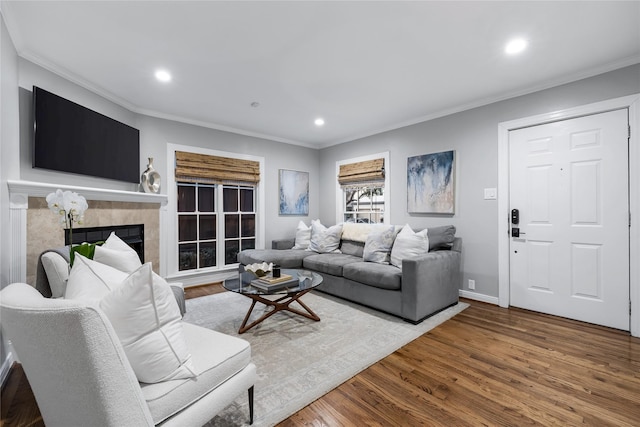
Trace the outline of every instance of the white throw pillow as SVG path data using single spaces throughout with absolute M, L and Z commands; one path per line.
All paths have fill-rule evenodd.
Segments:
M 91 303 L 96 303 L 111 291 L 120 286 L 127 277 L 127 273 L 121 271 L 105 264 L 91 260 L 77 253 L 75 255 L 75 261 L 70 271 L 64 296 L 67 299 L 76 299 Z
M 335 225 L 328 228 L 321 224 L 319 220 L 313 220 L 311 227 L 311 238 L 309 248 L 312 251 L 320 253 L 340 253 L 339 249 L 342 232 L 342 224 Z
M 396 236 L 391 253 L 391 264 L 399 268 L 402 268 L 402 260 L 413 256 L 427 253 L 429 250 L 429 241 L 426 228 L 416 234 L 407 223 Z
M 295 243 L 292 249 L 308 249 L 310 244 L 311 234 L 311 226 L 307 226 L 303 221 L 299 221 L 299 223 L 296 230 Z
M 112 233 L 102 246 L 96 246 L 93 259 L 99 262 L 113 267 L 125 272 L 129 273 L 139 268 L 142 264 L 136 251 L 123 241 L 113 232 Z
M 380 231 L 370 233 L 366 240 L 363 252 L 363 260 L 367 262 L 374 262 L 384 264 L 389 264 L 390 260 L 390 253 L 394 244 L 394 241 L 398 232 L 395 226 L 388 226 Z
M 69 276 L 69 263 L 59 253 L 53 252 L 47 252 L 41 255 L 41 261 L 52 293 L 51 298 L 60 298 L 64 296 Z
M 146 263 L 130 274 L 122 284 L 103 298 L 99 305 L 110 321 L 124 348 L 125 353 L 139 381 L 146 383 L 153 383 L 175 379 L 191 378 L 196 375 L 183 333 L 180 313 L 169 285 L 161 278 L 152 274 L 151 263 Z

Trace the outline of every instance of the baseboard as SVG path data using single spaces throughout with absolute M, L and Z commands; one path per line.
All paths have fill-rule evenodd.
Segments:
M 466 290 L 459 290 L 459 296 L 465 298 L 474 300 L 491 304 L 495 305 L 499 305 L 499 298 L 486 295 Z
M 9 352 L 7 355 L 0 368 L 0 388 L 4 388 L 5 384 L 10 372 L 11 368 L 16 360 L 14 357 L 12 352 Z

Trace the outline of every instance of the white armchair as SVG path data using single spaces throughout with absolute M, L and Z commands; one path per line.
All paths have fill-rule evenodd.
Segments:
M 205 424 L 240 395 L 248 390 L 249 404 L 249 423 L 253 422 L 253 387 L 256 377 L 255 366 L 250 362 L 251 352 L 249 343 L 241 339 L 183 322 L 183 331 L 197 374 L 195 378 L 165 381 L 153 384 L 139 383 L 111 324 L 101 309 L 73 300 L 44 298 L 34 287 L 21 283 L 14 283 L 0 291 L 0 316 L 3 332 L 12 342 L 34 394 L 45 423 L 48 427 L 63 426 L 199 426 Z

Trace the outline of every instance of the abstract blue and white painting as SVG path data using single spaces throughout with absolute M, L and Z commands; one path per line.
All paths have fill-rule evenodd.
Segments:
M 308 215 L 309 209 L 309 173 L 297 171 L 280 169 L 279 172 L 279 215 Z
M 426 213 L 453 214 L 455 201 L 454 184 L 455 151 L 443 152 L 421 155 L 408 158 L 407 169 L 407 182 L 408 212 L 413 213 Z

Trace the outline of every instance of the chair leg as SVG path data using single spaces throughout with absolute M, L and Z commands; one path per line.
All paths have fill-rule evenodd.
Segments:
M 254 414 L 254 386 L 251 386 L 248 390 L 249 407 L 250 415 L 250 423 L 248 424 L 252 425 L 253 424 Z

